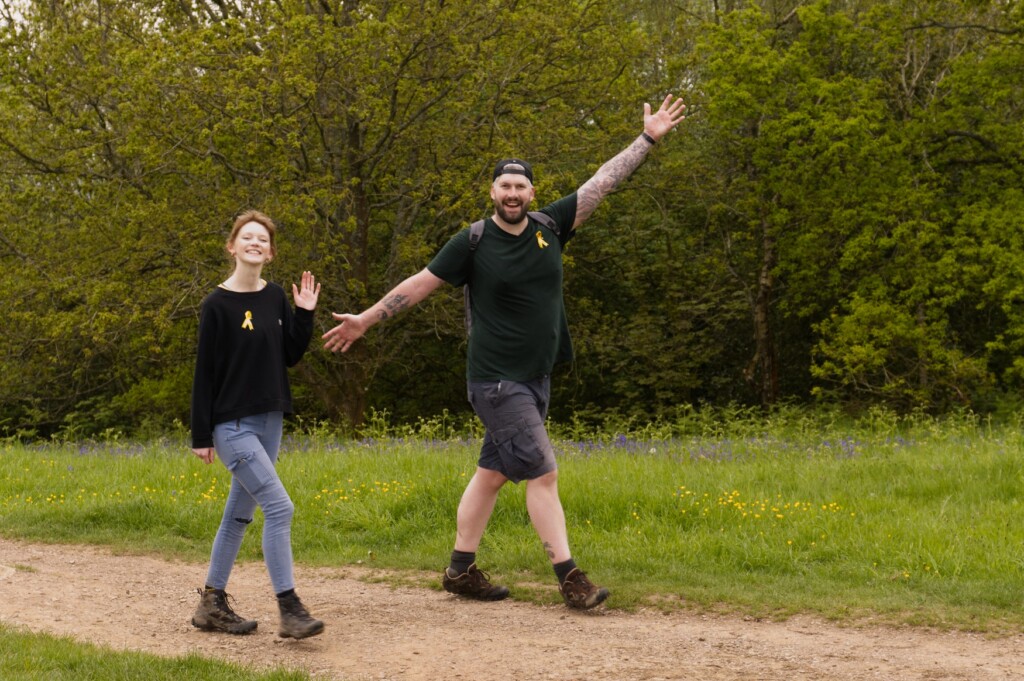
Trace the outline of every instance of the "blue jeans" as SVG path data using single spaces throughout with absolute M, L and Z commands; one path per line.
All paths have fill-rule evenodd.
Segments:
M 290 540 L 290 531 L 294 505 L 277 474 L 275 467 L 282 435 L 283 415 L 280 411 L 246 417 L 215 425 L 213 435 L 217 455 L 233 476 L 223 516 L 214 542 L 206 584 L 214 588 L 225 589 L 245 533 L 257 505 L 262 509 L 264 517 L 262 549 L 274 592 L 279 593 L 294 588 L 292 551 Z

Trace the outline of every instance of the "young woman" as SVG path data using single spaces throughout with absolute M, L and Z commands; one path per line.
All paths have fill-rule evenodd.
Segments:
M 275 257 L 275 225 L 270 218 L 254 210 L 237 217 L 225 245 L 234 262 L 234 273 L 204 299 L 201 309 L 197 357 L 192 396 L 191 427 L 193 453 L 208 465 L 218 457 L 233 475 L 224 513 L 214 541 L 206 585 L 191 623 L 201 629 L 243 634 L 255 631 L 258 622 L 238 616 L 230 606 L 225 589 L 244 535 L 258 505 L 264 513 L 263 555 L 280 610 L 280 636 L 301 639 L 323 632 L 323 621 L 312 618 L 295 593 L 290 532 L 294 506 L 275 469 L 282 432 L 283 415 L 292 411 L 287 369 L 300 361 L 312 337 L 314 311 L 321 287 L 310 272 L 303 272 L 300 287 L 293 285 L 294 313 L 282 288 L 261 278 L 262 268 Z

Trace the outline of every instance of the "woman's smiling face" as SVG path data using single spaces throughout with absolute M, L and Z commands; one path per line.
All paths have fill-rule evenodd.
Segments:
M 228 246 L 228 250 L 238 263 L 244 263 L 252 265 L 263 265 L 272 259 L 274 249 L 270 233 L 264 225 L 258 222 L 250 221 L 243 225 L 238 231 L 234 239 Z

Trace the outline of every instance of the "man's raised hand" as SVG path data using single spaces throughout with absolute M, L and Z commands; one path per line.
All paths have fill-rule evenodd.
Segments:
M 650 103 L 644 103 L 644 131 L 656 141 L 659 140 L 685 118 L 684 112 L 686 107 L 680 98 L 676 98 L 672 94 L 668 94 L 662 103 L 658 111 L 652 114 Z

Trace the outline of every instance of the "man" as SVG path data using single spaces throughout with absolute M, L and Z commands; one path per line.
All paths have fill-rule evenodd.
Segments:
M 649 104 L 644 104 L 644 131 L 628 147 L 606 163 L 575 192 L 541 209 L 554 223 L 550 226 L 527 215 L 535 194 L 531 165 L 519 159 L 502 160 L 495 167 L 490 194 L 495 209 L 474 248 L 470 242 L 470 229 L 464 229 L 450 239 L 425 269 L 401 282 L 373 306 L 358 315 L 331 313 L 341 323 L 324 334 L 326 349 L 344 352 L 371 327 L 421 302 L 444 282 L 469 286 L 472 324 L 467 353 L 468 400 L 487 429 L 476 471 L 466 488 L 457 511 L 457 534 L 451 562 L 441 578 L 444 588 L 451 593 L 482 600 L 500 600 L 508 596 L 508 588 L 491 584 L 487 575 L 477 567 L 475 554 L 504 483 L 526 481 L 526 509 L 552 563 L 564 601 L 572 608 L 590 609 L 607 599 L 608 590 L 593 584 L 573 561 L 568 543 L 565 519 L 557 488 L 557 470 L 552 447 L 544 426 L 550 395 L 550 373 L 555 363 L 572 358 L 562 292 L 562 249 L 581 224 L 592 215 L 598 204 L 640 165 L 654 144 L 684 119 L 684 103 L 670 94 L 653 115 Z

